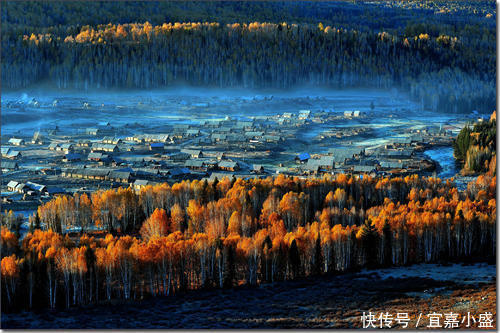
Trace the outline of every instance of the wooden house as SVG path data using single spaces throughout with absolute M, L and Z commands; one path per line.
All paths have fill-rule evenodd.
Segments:
M 222 161 L 218 163 L 218 168 L 221 170 L 230 171 L 234 171 L 239 170 L 239 165 L 237 162 L 231 161 Z

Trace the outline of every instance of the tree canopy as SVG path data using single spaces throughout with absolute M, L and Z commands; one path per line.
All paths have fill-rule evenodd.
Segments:
M 232 3 L 225 9 L 218 3 L 201 3 L 213 16 L 192 9 L 193 3 L 158 3 L 159 8 L 166 11 L 153 10 L 150 2 L 140 4 L 135 2 L 82 4 L 78 2 L 62 3 L 38 3 L 33 8 L 22 2 L 9 2 L 1 9 L 5 21 L 2 25 L 2 81 L 5 88 L 23 88 L 42 83 L 64 88 L 156 88 L 182 84 L 219 87 L 284 88 L 307 84 L 338 88 L 355 87 L 387 88 L 400 87 L 407 91 L 426 108 L 445 111 L 490 110 L 495 107 L 496 49 L 495 26 L 490 18 L 471 15 L 464 9 L 461 16 L 438 15 L 432 10 L 417 14 L 413 9 L 359 4 L 314 3 L 307 6 L 301 3 Z M 47 19 L 43 20 L 35 15 L 37 8 L 47 10 Z M 76 17 L 77 13 L 88 12 L 91 7 L 97 11 L 88 16 Z M 111 14 L 110 9 L 118 6 L 123 10 Z M 13 15 L 26 10 L 29 15 Z M 283 15 L 278 15 L 278 9 L 284 9 Z M 333 15 L 328 20 L 324 12 Z

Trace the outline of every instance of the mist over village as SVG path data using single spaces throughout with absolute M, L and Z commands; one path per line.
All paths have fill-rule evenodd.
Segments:
M 494 2 L 458 1 L 376 1 L 295 2 L 61 1 L 4 1 L 2 6 L 1 115 L 1 329 L 395 329 L 496 329 L 496 7 Z

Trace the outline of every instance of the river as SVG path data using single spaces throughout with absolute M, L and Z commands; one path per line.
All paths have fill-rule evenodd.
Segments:
M 440 168 L 437 173 L 437 176 L 443 179 L 454 177 L 459 171 L 459 167 L 457 165 L 453 156 L 453 147 L 447 146 L 439 146 L 425 151 L 425 155 L 426 155 L 440 165 Z

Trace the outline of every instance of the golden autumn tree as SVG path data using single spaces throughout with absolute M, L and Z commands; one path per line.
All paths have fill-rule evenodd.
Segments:
M 170 231 L 170 226 L 169 219 L 165 210 L 156 208 L 150 217 L 145 220 L 140 230 L 140 233 L 143 239 L 147 241 L 151 239 L 151 238 L 160 237 L 166 236 Z
M 279 208 L 282 216 L 283 216 L 285 224 L 287 230 L 293 230 L 298 224 L 300 217 L 302 213 L 301 211 L 301 207 L 299 199 L 299 195 L 296 192 L 290 191 L 283 196 L 279 204 Z
M 183 232 L 185 228 L 185 213 L 182 209 L 179 204 L 176 203 L 171 209 L 171 226 L 172 232 L 176 231 L 180 231 Z
M 7 227 L 2 226 L 1 229 L 1 253 L 2 257 L 11 255 L 15 252 L 19 245 L 18 240 L 14 233 L 10 231 Z
M 189 218 L 188 227 L 188 234 L 193 235 L 194 233 L 203 232 L 203 223 L 204 207 L 194 200 L 189 200 L 188 206 L 186 210 Z
M 4 288 L 5 288 L 8 301 L 9 304 L 12 304 L 14 298 L 19 275 L 20 271 L 20 262 L 18 258 L 13 254 L 10 256 L 2 258 L 1 263 L 1 272 L 3 283 Z

